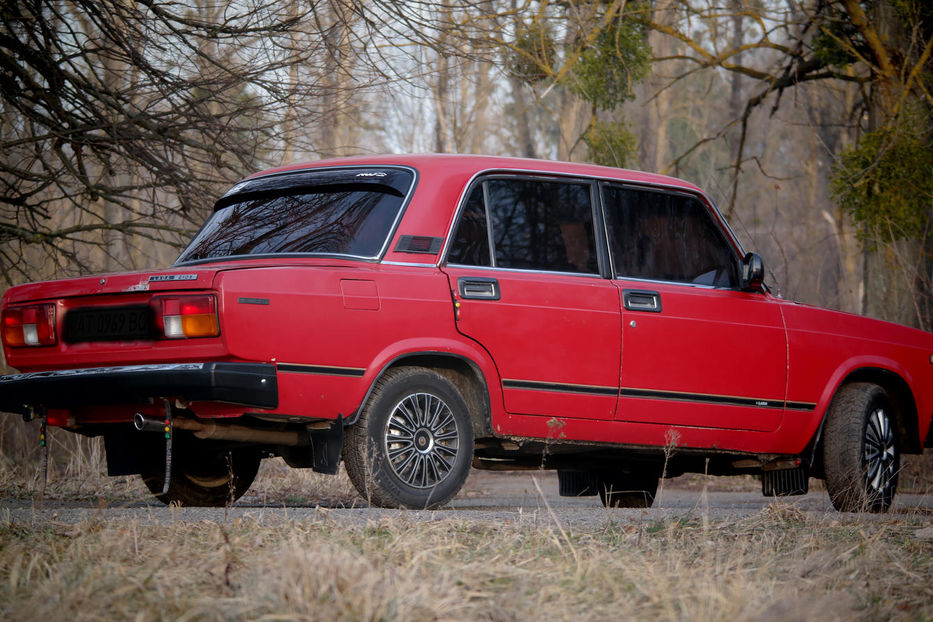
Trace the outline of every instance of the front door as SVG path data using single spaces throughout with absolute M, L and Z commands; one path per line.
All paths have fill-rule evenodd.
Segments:
M 622 293 L 623 349 L 621 398 L 616 420 L 695 427 L 770 431 L 779 427 L 784 413 L 788 350 L 780 306 L 765 293 L 739 291 L 739 257 L 710 209 L 695 196 L 608 184 L 601 187 L 617 284 Z

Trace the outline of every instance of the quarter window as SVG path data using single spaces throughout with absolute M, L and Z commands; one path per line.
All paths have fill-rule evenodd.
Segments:
M 488 232 L 488 226 L 483 195 L 483 185 L 479 184 L 471 193 L 463 210 L 457 232 L 448 257 L 449 263 L 456 264 L 478 266 L 490 266 L 490 252 Z
M 702 202 L 692 196 L 606 185 L 602 188 L 612 255 L 617 275 L 623 277 L 679 282 L 726 288 L 736 287 L 738 283 L 736 255 Z
M 467 265 L 493 265 L 497 267 L 595 274 L 599 271 L 594 235 L 591 184 L 541 180 L 493 178 L 475 186 L 465 206 L 449 257 L 449 262 Z M 493 238 L 492 250 L 494 261 L 490 261 L 489 232 Z

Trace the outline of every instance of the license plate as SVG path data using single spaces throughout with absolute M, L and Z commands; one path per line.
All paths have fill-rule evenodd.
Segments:
M 66 314 L 64 320 L 64 340 L 69 343 L 96 341 L 133 340 L 151 338 L 151 309 L 147 306 L 94 309 L 75 309 Z

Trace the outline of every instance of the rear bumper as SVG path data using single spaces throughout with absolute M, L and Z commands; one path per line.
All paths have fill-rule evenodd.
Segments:
M 270 364 L 254 363 L 206 362 L 202 363 L 154 364 L 38 372 L 0 376 L 0 411 L 28 414 L 31 407 L 66 408 L 91 405 L 141 402 L 151 398 L 179 398 L 191 401 L 221 402 L 260 408 L 275 408 L 279 404 L 275 366 Z

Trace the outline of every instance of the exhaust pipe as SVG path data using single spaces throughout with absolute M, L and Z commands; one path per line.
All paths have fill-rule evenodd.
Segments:
M 307 433 L 303 430 L 263 430 L 235 424 L 219 424 L 212 422 L 205 423 L 189 418 L 174 418 L 172 422 L 172 428 L 191 431 L 197 438 L 272 445 L 295 446 L 305 445 L 309 442 Z M 166 423 L 160 420 L 149 418 L 137 412 L 134 416 L 134 427 L 140 431 L 165 431 Z
M 164 432 L 167 426 L 165 421 L 146 417 L 140 413 L 136 413 L 133 419 L 133 423 L 136 430 L 141 431 Z

